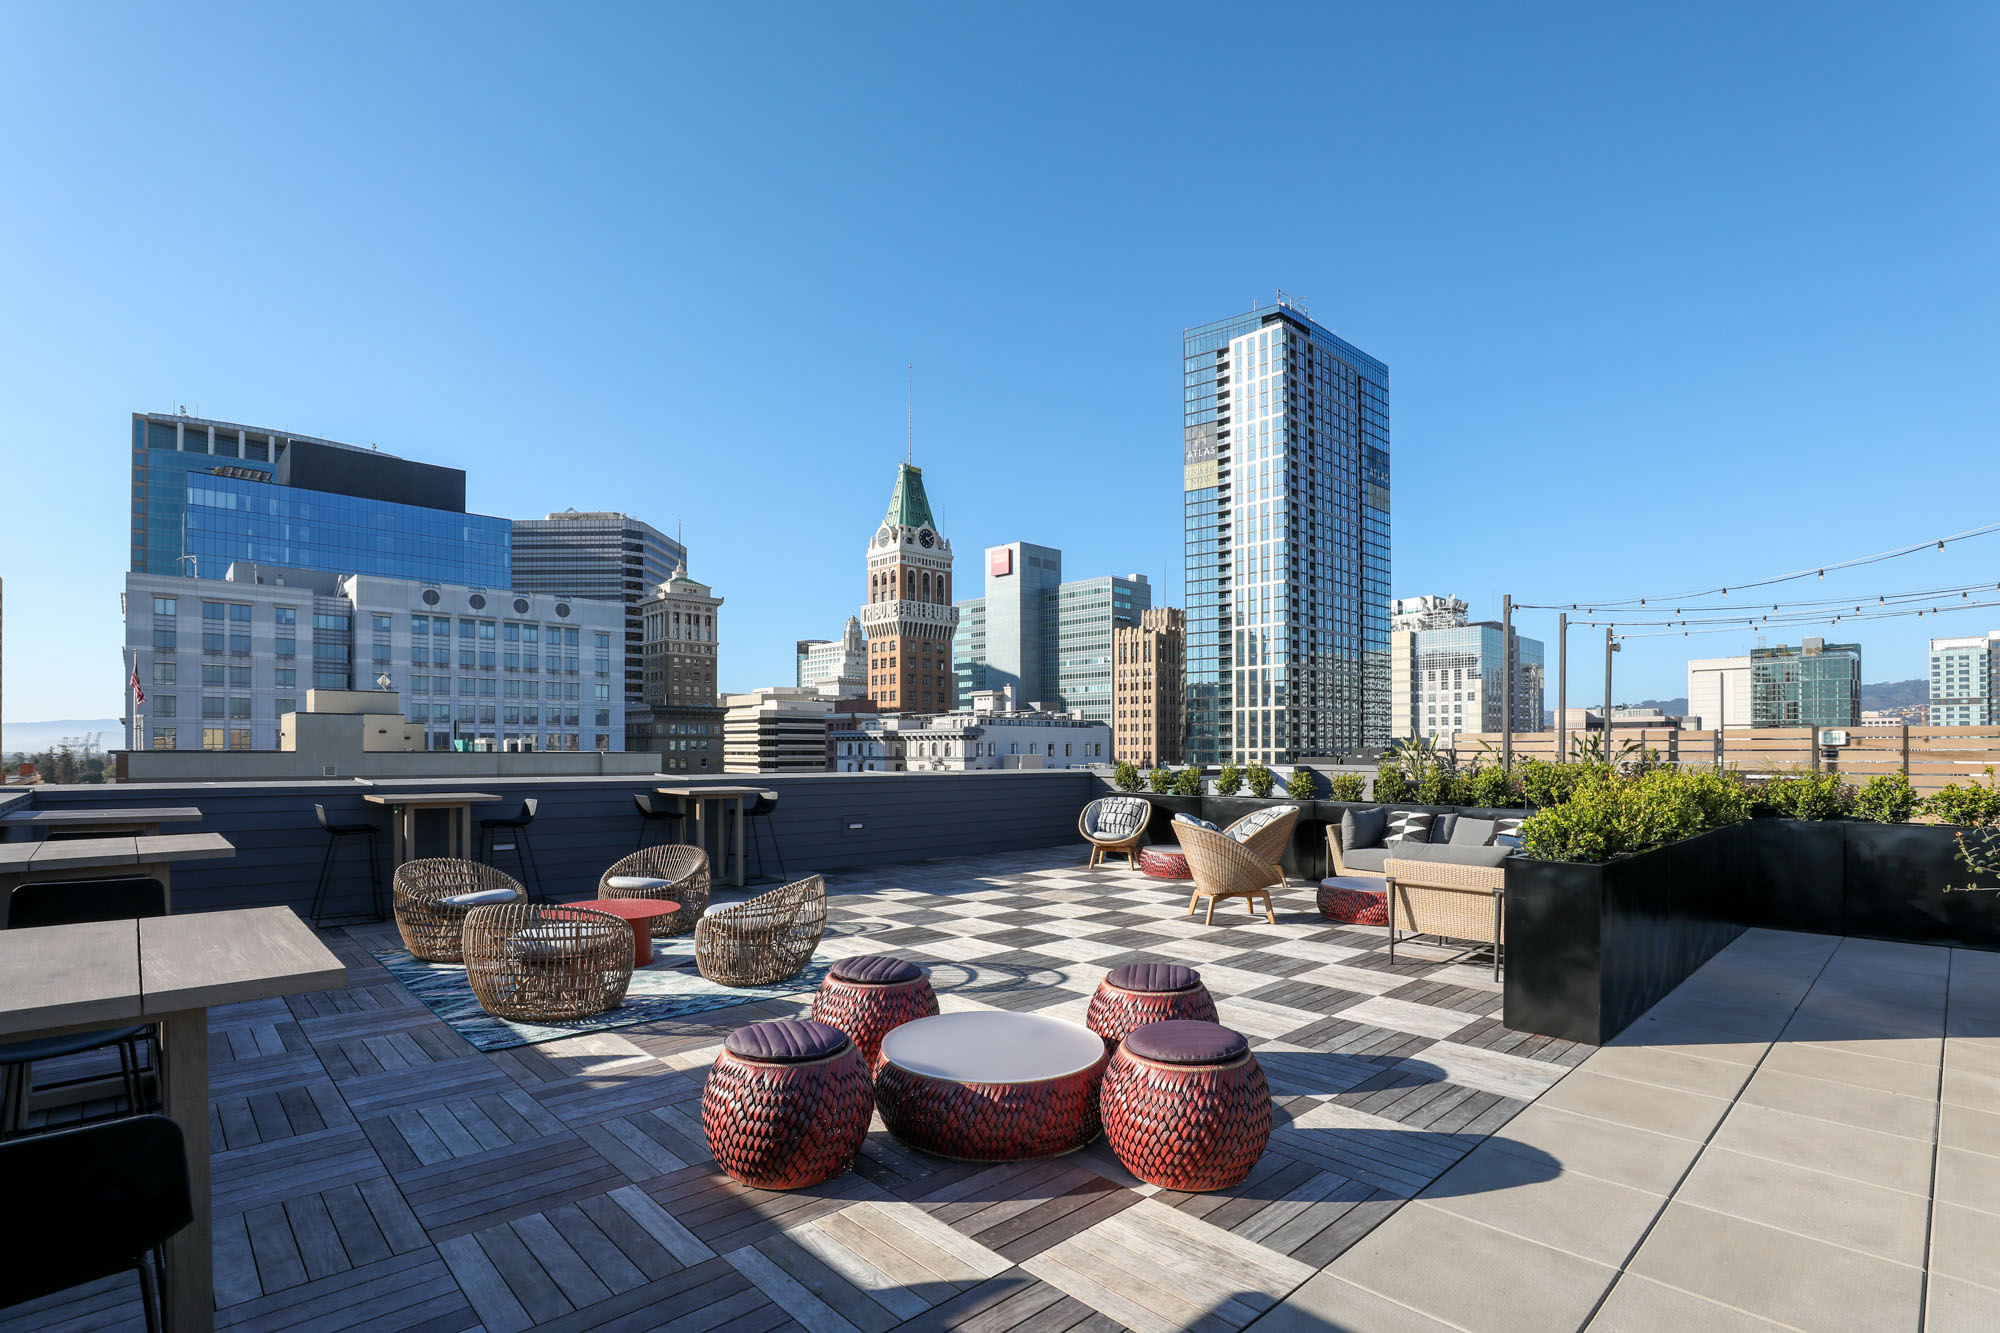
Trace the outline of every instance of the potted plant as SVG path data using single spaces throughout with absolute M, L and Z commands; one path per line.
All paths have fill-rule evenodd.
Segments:
M 1236 796 L 1243 785 L 1243 773 L 1233 762 L 1221 766 L 1213 785 L 1215 793 L 1222 796 Z
M 1338 772 L 1329 775 L 1329 800 L 1336 802 L 1359 803 L 1365 798 L 1366 780 L 1363 774 L 1348 772 Z
M 1260 800 L 1268 798 L 1275 784 L 1275 774 L 1260 762 L 1253 762 L 1247 767 L 1246 778 L 1252 796 Z

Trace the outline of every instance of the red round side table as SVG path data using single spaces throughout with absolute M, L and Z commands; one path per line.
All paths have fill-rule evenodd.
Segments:
M 1134 963 L 1114 969 L 1101 980 L 1087 1010 L 1086 1025 L 1102 1038 L 1108 1050 L 1115 1047 L 1129 1032 L 1141 1024 L 1170 1019 L 1217 1020 L 1218 1012 L 1197 971 L 1184 965 L 1165 963 Z
M 661 899 L 629 898 L 595 899 L 585 904 L 591 909 L 621 918 L 631 926 L 634 939 L 634 967 L 645 967 L 653 960 L 652 931 L 648 923 L 655 918 L 671 915 L 681 909 L 678 903 Z
M 1171 1190 L 1205 1191 L 1229 1188 L 1245 1178 L 1263 1154 L 1270 1134 L 1273 1114 L 1268 1084 L 1244 1037 L 1215 1023 L 1173 1020 L 1142 1025 L 1130 1032 L 1110 1061 L 1101 1089 L 1101 1108 L 1106 1139 L 1119 1161 L 1143 1181 Z
M 883 1037 L 902 1024 L 939 1013 L 938 1003 L 925 971 L 914 963 L 887 954 L 841 958 L 832 964 L 813 1001 L 812 1020 L 841 1029 L 853 1040 L 871 1070 L 876 1067 Z

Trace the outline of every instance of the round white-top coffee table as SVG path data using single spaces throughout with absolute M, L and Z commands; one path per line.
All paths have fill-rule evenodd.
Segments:
M 1083 1025 L 1042 1015 L 980 1010 L 930 1016 L 896 1027 L 883 1038 L 875 1088 L 879 1107 L 889 1131 L 914 1147 L 953 1158 L 988 1161 L 1024 1160 L 1070 1152 L 1099 1134 L 1099 1088 L 1108 1058 L 1102 1039 Z

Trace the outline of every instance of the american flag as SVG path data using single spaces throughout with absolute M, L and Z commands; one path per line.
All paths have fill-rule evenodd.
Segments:
M 135 666 L 132 671 L 129 684 L 133 695 L 135 706 L 142 705 L 145 701 L 145 695 Z

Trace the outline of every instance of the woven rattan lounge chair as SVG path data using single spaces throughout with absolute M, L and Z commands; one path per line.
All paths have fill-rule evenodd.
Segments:
M 1132 868 L 1138 869 L 1137 851 L 1145 843 L 1147 825 L 1151 815 L 1151 804 L 1142 797 L 1130 795 L 1115 795 L 1099 798 L 1085 806 L 1079 817 L 1078 831 L 1092 847 L 1088 868 L 1100 866 L 1106 854 L 1125 854 Z
M 1428 935 L 1489 946 L 1493 953 L 1493 977 L 1499 980 L 1504 946 L 1504 868 L 1455 864 L 1449 862 L 1392 860 L 1387 861 L 1385 872 L 1390 936 L 1389 957 L 1393 964 L 1398 936 Z
M 1216 900 L 1243 896 L 1254 918 L 1257 901 L 1261 899 L 1269 922 L 1276 924 L 1269 889 L 1286 884 L 1282 870 L 1272 861 L 1223 832 L 1182 824 L 1175 828 L 1195 884 L 1187 913 L 1191 915 L 1202 898 L 1209 899 L 1206 923 L 1212 923 Z
M 525 889 L 517 880 L 494 867 L 475 862 L 450 858 L 432 858 L 409 861 L 396 869 L 393 879 L 394 917 L 404 943 L 414 957 L 428 962 L 463 962 L 461 930 L 466 914 L 476 907 L 526 899 Z
M 1234 822 L 1221 831 L 1275 865 L 1280 864 L 1300 815 L 1300 809 L 1293 804 L 1256 810 Z
M 678 912 L 654 920 L 652 932 L 656 938 L 688 934 L 694 927 L 709 902 L 711 882 L 708 855 L 703 849 L 685 844 L 655 844 L 624 857 L 605 871 L 598 884 L 598 898 L 653 898 L 680 903 Z
M 793 976 L 807 964 L 821 939 L 826 917 L 825 885 L 821 876 L 813 875 L 737 904 L 713 906 L 695 927 L 695 949 L 698 968 L 705 978 L 724 986 L 751 986 L 771 984 Z
M 518 903 L 474 908 L 463 922 L 464 954 L 468 979 L 483 1008 L 496 1016 L 529 1023 L 586 1018 L 617 1006 L 623 1000 L 634 966 L 631 928 L 623 920 L 581 904 L 547 907 Z

